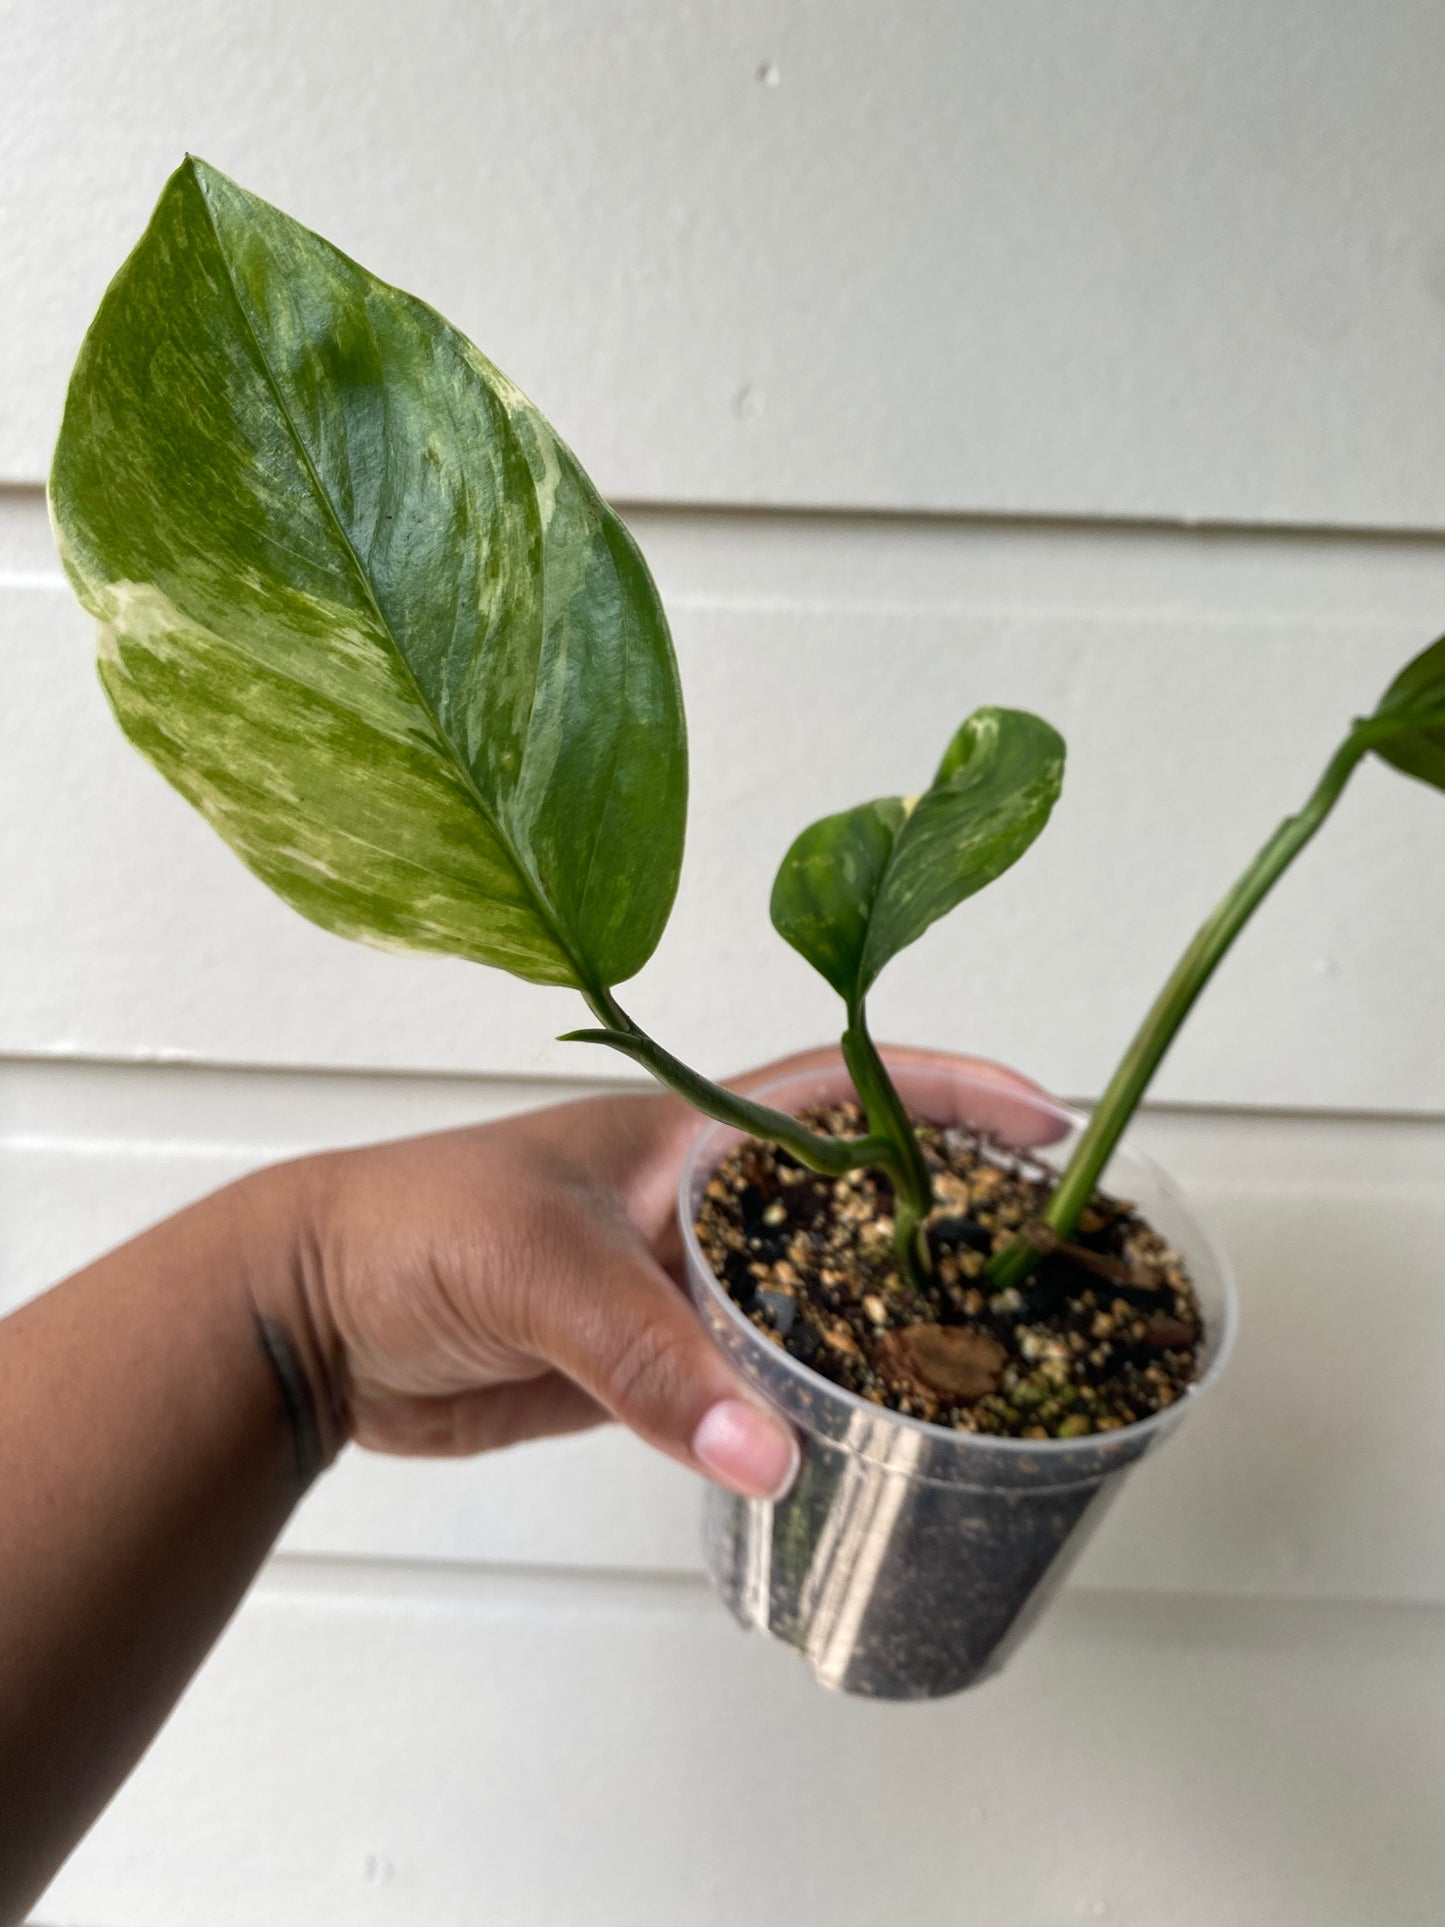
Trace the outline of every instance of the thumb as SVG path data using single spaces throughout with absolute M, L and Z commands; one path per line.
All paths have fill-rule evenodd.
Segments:
M 799 1444 L 782 1418 L 756 1404 L 722 1358 L 688 1301 L 640 1243 L 593 1251 L 586 1288 L 579 1289 L 572 1269 L 527 1294 L 528 1349 L 560 1370 L 645 1441 L 746 1497 L 782 1497 L 797 1476 Z

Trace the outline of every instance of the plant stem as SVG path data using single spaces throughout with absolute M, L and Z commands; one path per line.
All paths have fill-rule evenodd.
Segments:
M 1191 941 L 1127 1050 L 1085 1128 L 1044 1212 L 1044 1221 L 1058 1237 L 1069 1238 L 1114 1149 L 1184 1019 L 1237 936 L 1279 877 L 1321 827 L 1359 760 L 1371 746 L 1399 729 L 1399 721 L 1372 717 L 1358 722 L 1332 758 L 1306 806 L 1279 826 Z M 1040 1251 L 1022 1233 L 989 1260 L 985 1275 L 996 1290 L 1022 1282 L 1038 1262 Z
M 934 1205 L 931 1177 L 901 1099 L 869 1035 L 861 1002 L 849 1010 L 850 1024 L 842 1040 L 844 1060 L 866 1114 L 868 1130 L 861 1138 L 841 1138 L 813 1132 L 789 1114 L 738 1095 L 696 1073 L 644 1034 L 606 989 L 586 993 L 588 1005 L 606 1028 L 567 1033 L 564 1041 L 600 1042 L 630 1057 L 702 1114 L 759 1138 L 776 1141 L 815 1173 L 838 1176 L 869 1165 L 885 1170 L 893 1185 L 895 1212 L 894 1248 L 902 1268 L 916 1282 L 921 1282 L 933 1268 L 923 1224 Z
M 919 1283 L 932 1271 L 932 1259 L 923 1225 L 935 1203 L 931 1176 L 905 1107 L 868 1031 L 862 999 L 849 1006 L 849 1025 L 842 1038 L 843 1057 L 866 1115 L 869 1133 L 887 1139 L 892 1156 L 878 1160 L 893 1181 L 895 1203 L 894 1251 L 907 1275 Z
M 588 1004 L 605 1028 L 567 1033 L 563 1040 L 605 1044 L 638 1062 L 660 1082 L 704 1115 L 754 1136 L 779 1143 L 808 1168 L 822 1175 L 839 1176 L 866 1165 L 882 1165 L 891 1172 L 895 1149 L 889 1137 L 872 1133 L 861 1138 L 842 1138 L 813 1132 L 787 1113 L 738 1095 L 696 1073 L 653 1041 L 622 1011 L 608 990 L 587 994 Z

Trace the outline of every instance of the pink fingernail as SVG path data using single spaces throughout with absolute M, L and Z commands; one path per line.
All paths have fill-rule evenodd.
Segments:
M 778 1499 L 788 1491 L 797 1476 L 801 1456 L 799 1444 L 792 1432 L 781 1422 L 741 1399 L 727 1398 L 713 1405 L 701 1419 L 692 1440 L 692 1452 L 699 1465 L 713 1478 L 748 1497 Z

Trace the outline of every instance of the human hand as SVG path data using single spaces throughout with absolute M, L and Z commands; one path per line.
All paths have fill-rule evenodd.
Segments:
M 659 1095 L 596 1098 L 485 1126 L 275 1165 L 210 1195 L 102 1257 L 0 1322 L 0 1625 L 0 1762 L 24 1761 L 24 1773 L 0 1776 L 0 1919 L 19 1920 L 153 1735 L 235 1607 L 314 1473 L 349 1439 L 384 1452 L 464 1454 L 617 1418 L 670 1456 L 745 1494 L 786 1491 L 800 1458 L 792 1432 L 736 1378 L 679 1287 L 681 1248 L 674 1207 L 676 1179 L 700 1120 L 676 1098 Z M 1036 1088 L 993 1066 L 981 1118 L 976 1086 L 969 1113 L 1020 1144 L 1050 1135 Z M 737 1081 L 741 1090 L 840 1060 L 836 1048 L 791 1059 Z M 929 1054 L 891 1051 L 898 1068 Z
M 678 1170 L 700 1119 L 675 1097 L 660 1095 L 595 1097 L 487 1125 L 297 1161 L 257 1181 L 288 1186 L 297 1235 L 296 1293 L 310 1341 L 304 1348 L 323 1378 L 320 1401 L 335 1417 L 332 1446 L 347 1438 L 376 1451 L 436 1455 L 465 1454 L 620 1419 L 649 1443 L 733 1489 L 759 1497 L 785 1492 L 796 1473 L 799 1448 L 782 1419 L 759 1404 L 718 1352 L 681 1289 L 681 1251 L 674 1204 Z M 838 1057 L 833 1049 L 786 1059 L 735 1081 L 740 1091 Z M 1037 1088 L 995 1066 L 1001 1113 L 1025 1108 Z M 896 1064 L 928 1053 L 889 1052 Z

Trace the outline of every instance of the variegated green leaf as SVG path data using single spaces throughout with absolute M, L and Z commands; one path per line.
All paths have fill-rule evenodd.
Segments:
M 632 976 L 654 949 L 670 909 L 680 868 L 686 793 L 685 735 L 677 676 L 664 616 L 640 553 L 535 407 L 446 321 L 202 163 L 188 160 L 169 181 L 145 235 L 108 290 L 73 373 L 50 487 L 63 561 L 82 603 L 101 621 L 101 680 L 125 731 L 268 884 L 319 925 L 382 945 L 452 952 L 540 981 L 604 988 Z
M 769 911 L 775 928 L 846 1000 L 855 994 L 873 912 L 909 810 L 903 798 L 889 797 L 874 800 L 813 823 L 798 836 L 783 859 L 774 883 Z
M 1012 866 L 1042 830 L 1061 789 L 1065 752 L 1063 740 L 1048 724 L 1025 712 L 989 707 L 975 712 L 954 735 L 930 788 L 916 799 L 882 798 L 814 823 L 798 837 L 783 860 L 772 892 L 771 913 L 775 927 L 855 1009 L 891 957 L 922 935 L 926 927 Z
M 1418 654 L 1395 678 L 1375 711 L 1377 719 L 1394 719 L 1400 727 L 1374 745 L 1377 753 L 1396 769 L 1445 790 L 1445 637 Z

